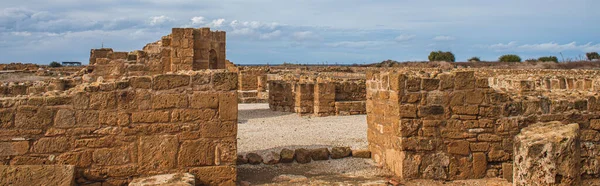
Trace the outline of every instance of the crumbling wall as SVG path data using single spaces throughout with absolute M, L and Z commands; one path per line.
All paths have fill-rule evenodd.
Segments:
M 357 76 L 351 78 L 341 77 L 344 73 L 339 73 L 335 72 L 327 75 L 319 73 L 315 75 L 303 75 L 285 74 L 277 78 L 282 80 L 269 80 L 269 104 L 271 109 L 279 111 L 294 112 L 300 115 L 306 115 L 311 114 L 317 116 L 346 115 L 366 114 L 366 109 L 365 105 L 366 95 L 365 83 L 364 79 L 353 79 Z
M 171 34 L 164 36 L 158 41 L 147 45 L 141 50 L 129 52 L 116 52 L 109 48 L 96 49 L 92 49 L 90 53 L 90 67 L 93 71 L 94 77 L 102 77 L 106 79 L 116 79 L 127 76 L 137 76 L 163 74 L 167 72 L 188 71 L 192 71 L 204 69 L 226 69 L 226 34 L 222 31 L 211 31 L 210 28 L 202 28 L 198 29 L 190 28 L 173 28 Z
M 15 83 L 5 83 L 0 85 L 0 97 L 10 97 L 30 95 L 40 95 L 53 93 L 50 91 L 63 91 L 70 88 L 75 87 L 76 85 L 81 83 L 81 79 L 49 79 L 51 80 L 33 82 Z
M 115 82 L 84 84 L 63 92 L 58 96 L 41 96 L 0 98 L 0 164 L 16 165 L 66 164 L 75 166 L 77 184 L 100 183 L 111 185 L 122 185 L 128 183 L 134 177 L 170 173 L 189 172 L 195 175 L 197 184 L 212 185 L 235 185 L 236 175 L 235 167 L 237 123 L 237 73 L 218 71 L 200 71 L 187 74 L 167 74 L 151 76 L 128 77 Z
M 415 74 L 405 71 L 371 71 L 367 73 L 367 114 L 369 147 L 375 161 L 391 170 L 402 179 L 427 179 L 450 180 L 470 179 L 488 177 L 502 177 L 512 180 L 513 148 L 513 137 L 519 133 L 520 129 L 537 122 L 561 121 L 563 124 L 578 123 L 581 130 L 581 171 L 584 178 L 596 177 L 600 175 L 598 166 L 600 156 L 597 152 L 600 139 L 597 126 L 600 116 L 600 107 L 597 96 L 594 92 L 582 91 L 572 92 L 568 94 L 558 94 L 552 91 L 530 92 L 523 94 L 519 92 L 504 92 L 489 86 L 488 77 L 478 77 L 471 71 L 458 71 L 436 74 L 431 76 Z M 526 90 L 526 83 L 518 90 Z

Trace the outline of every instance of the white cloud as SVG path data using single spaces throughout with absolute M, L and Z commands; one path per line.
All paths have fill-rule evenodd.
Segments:
M 276 30 L 274 31 L 269 33 L 261 34 L 260 37 L 262 39 L 271 39 L 276 38 L 280 36 L 281 36 L 281 32 L 280 30 Z
M 416 36 L 417 35 L 409 34 L 402 34 L 398 36 L 394 39 L 396 40 L 394 41 L 401 42 L 409 41 L 415 38 Z
M 223 26 L 223 24 L 225 21 L 225 19 L 221 19 L 223 18 L 219 19 L 216 19 L 212 21 L 212 22 L 207 25 L 207 26 L 217 28 Z
M 316 37 L 314 36 L 313 32 L 309 31 L 297 31 L 299 32 L 294 32 L 292 35 L 292 37 L 296 40 L 306 40 L 311 39 Z
M 497 51 L 546 51 L 550 52 L 573 51 L 581 51 L 585 52 L 596 51 L 600 50 L 600 44 L 592 44 L 591 42 L 583 45 L 579 45 L 575 42 L 568 43 L 564 44 L 560 44 L 555 42 L 542 43 L 536 44 L 528 44 L 518 45 L 516 41 L 512 41 L 506 44 L 500 43 L 491 45 L 487 48 L 493 49 Z
M 512 41 L 506 44 L 501 43 L 490 45 L 489 48 L 496 50 L 505 50 L 516 47 L 517 46 L 517 42 L 516 41 Z
M 150 24 L 152 26 L 160 25 L 169 21 L 170 21 L 170 18 L 166 16 L 162 15 L 160 16 L 156 16 L 149 18 L 151 19 Z
M 456 39 L 455 37 L 449 36 L 437 36 L 433 38 L 433 40 L 438 41 L 451 41 Z
M 20 36 L 25 37 L 33 35 L 30 33 L 32 32 L 28 32 L 27 31 L 23 32 L 12 32 L 12 34 L 16 36 Z
M 205 18 L 201 16 L 199 16 L 191 18 L 191 24 L 196 25 L 200 25 L 205 23 Z

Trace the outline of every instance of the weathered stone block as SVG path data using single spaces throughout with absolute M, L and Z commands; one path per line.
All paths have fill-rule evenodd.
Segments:
M 200 140 L 185 141 L 181 144 L 180 149 L 178 155 L 178 162 L 179 166 L 184 167 L 200 166 L 204 166 L 215 165 L 215 153 L 216 143 L 209 139 L 198 139 Z
M 230 93 L 232 92 L 228 93 L 219 94 L 219 118 L 223 121 L 237 121 L 238 111 L 237 94 L 235 93 Z
M 130 148 L 126 147 L 122 147 L 120 148 L 108 148 L 98 149 L 93 152 L 92 157 L 94 164 L 101 165 L 121 165 L 125 164 L 130 163 L 132 162 Z
M 421 82 L 421 89 L 426 91 L 430 91 L 437 90 L 439 87 L 440 81 L 439 79 L 435 79 L 423 78 Z
M 29 150 L 29 142 L 27 141 L 19 141 L 17 142 L 0 142 L 0 156 L 6 156 L 21 155 L 26 154 Z
M 333 147 L 331 151 L 331 158 L 334 159 L 338 159 L 350 156 L 352 151 L 351 151 L 350 147 Z
M 579 134 L 579 124 L 573 124 L 565 125 L 559 122 L 552 122 L 548 123 L 538 123 L 522 129 L 520 134 L 515 137 L 514 154 L 514 185 L 581 185 L 580 170 L 580 159 Z
M 19 106 L 17 110 L 15 117 L 15 127 L 22 129 L 40 129 L 45 127 L 51 124 L 54 117 L 54 112 L 46 107 L 23 106 Z
M 416 118 L 417 116 L 417 107 L 414 105 L 408 104 L 404 104 L 406 105 L 400 105 L 399 108 L 400 113 L 400 117 L 405 118 Z
M 169 115 L 170 115 L 168 111 L 151 111 L 149 112 L 136 112 L 132 113 L 131 118 L 132 122 L 135 123 L 160 123 L 169 122 Z
M 54 126 L 58 128 L 71 128 L 75 126 L 76 122 L 75 116 L 75 112 L 72 110 L 66 109 L 62 109 L 57 111 L 56 116 L 54 120 Z
M 116 96 L 114 92 L 99 92 L 95 93 L 90 94 L 90 108 L 93 109 L 115 109 L 117 105 L 117 103 Z
M 176 88 L 181 87 L 189 86 L 190 84 L 190 76 L 186 75 L 165 74 L 161 75 L 154 76 L 154 77 L 152 81 L 152 88 L 155 90 L 163 90 Z
M 56 137 L 54 138 L 41 138 L 34 142 L 32 150 L 37 153 L 47 153 L 64 152 L 71 148 L 71 143 L 69 139 L 65 137 Z
M 177 136 L 171 135 L 157 135 L 153 136 L 144 136 L 139 138 L 137 153 L 138 172 L 142 173 L 155 172 L 163 170 L 167 170 L 173 168 L 177 165 L 176 159 L 177 151 L 179 143 Z
M 70 186 L 75 185 L 74 179 L 75 177 L 75 167 L 71 165 L 21 165 L 17 166 L 13 165 L 0 165 L 0 185 L 42 185 L 65 186 Z
M 185 94 L 157 94 L 152 97 L 152 108 L 156 109 L 177 108 L 186 108 L 188 105 L 187 95 Z
M 474 75 L 474 71 L 468 71 L 464 72 L 456 72 L 455 77 L 454 85 L 456 90 L 460 90 L 471 89 L 475 88 L 476 79 L 475 79 Z
M 295 154 L 296 162 L 302 164 L 308 163 L 312 161 L 311 156 L 310 150 L 304 149 L 305 148 L 295 149 Z
M 486 175 L 487 167 L 487 159 L 485 154 L 481 152 L 477 152 L 479 153 L 473 153 L 473 178 L 482 178 Z
M 454 141 L 449 143 L 448 146 L 448 153 L 454 154 L 465 155 L 469 155 L 470 153 L 470 146 L 468 141 L 458 140 L 459 141 Z
M 237 83 L 238 78 L 237 73 L 231 72 L 221 72 L 217 73 L 212 74 L 212 81 L 214 90 L 219 91 L 228 91 L 235 90 L 237 89 L 238 81 Z
M 152 78 L 150 77 L 131 77 L 129 81 L 131 86 L 131 87 L 135 88 L 144 89 L 148 89 L 152 88 Z
M 360 149 L 358 150 L 352 150 L 352 155 L 353 157 L 362 158 L 371 158 L 371 151 L 367 150 L 364 150 Z
M 214 93 L 195 93 L 191 95 L 190 96 L 190 107 L 193 108 L 209 108 L 214 109 L 218 108 L 219 104 L 219 95 Z
M 330 153 L 328 149 L 326 148 L 317 148 L 319 149 L 314 149 L 310 151 L 311 156 L 312 160 L 318 161 L 319 160 L 328 160 L 329 158 Z

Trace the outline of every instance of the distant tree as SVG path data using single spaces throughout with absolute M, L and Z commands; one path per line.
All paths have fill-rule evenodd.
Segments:
M 449 52 L 437 51 L 432 51 L 428 57 L 429 61 L 440 61 L 455 62 L 455 57 L 453 53 Z
M 48 65 L 51 67 L 62 67 L 62 66 L 59 62 L 53 61 Z
M 467 60 L 470 62 L 480 62 L 481 61 L 479 57 L 473 57 Z
M 544 56 L 546 57 L 542 57 L 538 58 L 538 61 L 543 62 L 556 62 L 556 63 L 558 62 L 558 58 L 555 56 Z
M 521 58 L 517 55 L 509 54 L 508 55 L 504 55 L 499 57 L 499 61 L 502 62 L 521 62 Z
M 588 52 L 590 53 L 586 53 L 586 55 L 587 59 L 591 61 L 594 60 L 598 60 L 600 59 L 600 55 L 596 52 Z

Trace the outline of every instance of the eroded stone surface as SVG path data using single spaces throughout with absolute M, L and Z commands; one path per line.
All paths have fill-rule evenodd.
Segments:
M 581 185 L 579 163 L 580 159 L 579 140 L 579 124 L 571 124 L 565 125 L 559 122 L 551 122 L 549 123 L 539 123 L 522 129 L 520 134 L 515 137 L 515 145 L 514 149 L 515 155 L 513 184 L 517 185 Z
M 1 165 L 0 166 L 0 185 L 46 185 L 67 186 L 71 186 L 75 184 L 74 180 L 75 178 L 75 167 L 71 165 Z

